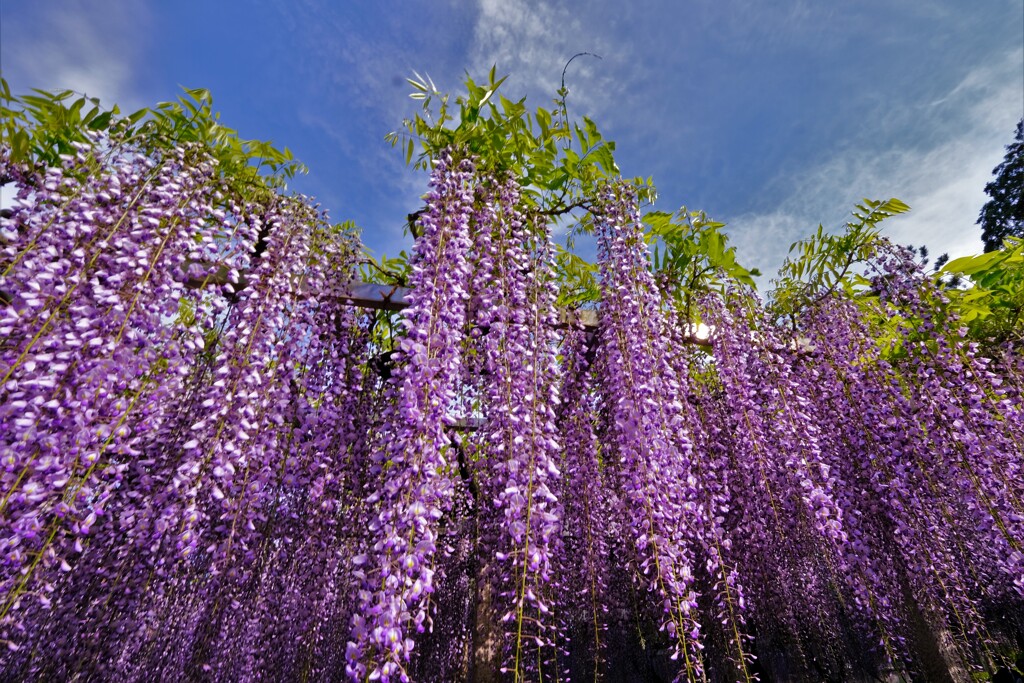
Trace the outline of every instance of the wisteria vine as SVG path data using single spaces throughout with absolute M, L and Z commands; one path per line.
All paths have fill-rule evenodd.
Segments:
M 0 228 L 0 677 L 4 680 L 310 680 L 397 681 L 831 680 L 898 673 L 929 677 L 936 668 L 991 671 L 1024 640 L 1024 378 L 1017 348 L 985 358 L 908 253 L 885 245 L 870 263 L 869 304 L 833 293 L 781 327 L 752 291 L 739 285 L 700 298 L 695 310 L 713 333 L 700 347 L 688 334 L 692 324 L 656 286 L 633 185 L 610 182 L 585 203 L 598 241 L 601 298 L 596 328 L 558 312 L 552 225 L 510 174 L 454 146 L 434 162 L 411 267 L 409 303 L 392 335 L 380 334 L 381 317 L 354 309 L 348 296 L 361 253 L 355 234 L 330 224 L 307 199 L 269 190 L 242 196 L 200 144 L 179 144 L 157 152 L 111 133 L 95 133 L 54 167 L 38 168 L 0 152 L 0 174 L 18 193 Z

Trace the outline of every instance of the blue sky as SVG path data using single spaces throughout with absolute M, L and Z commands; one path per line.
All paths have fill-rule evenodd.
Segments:
M 837 230 L 860 198 L 900 197 L 914 212 L 888 223 L 887 233 L 897 240 L 957 256 L 982 250 L 976 220 L 988 181 L 1024 111 L 1024 4 L 1019 0 L 776 0 L 650 0 L 547 3 L 528 0 L 407 0 L 403 2 L 340 0 L 164 0 L 0 0 L 0 68 L 14 90 L 72 88 L 131 109 L 178 97 L 180 86 L 210 88 L 223 122 L 241 133 L 289 147 L 311 170 L 292 187 L 316 198 L 335 220 L 354 219 L 373 252 L 392 254 L 411 243 L 401 235 L 405 215 L 417 208 L 426 184 L 382 138 L 415 109 L 405 79 L 414 70 L 428 74 L 442 90 L 458 91 L 465 71 L 482 78 L 492 64 L 509 77 L 503 93 L 536 106 L 550 104 L 566 59 L 579 51 L 597 52 L 603 59 L 577 59 L 568 73 L 570 114 L 589 115 L 618 146 L 617 159 L 624 175 L 654 175 L 662 211 L 688 205 L 727 223 L 742 263 L 773 273 L 793 242 L 821 224 Z

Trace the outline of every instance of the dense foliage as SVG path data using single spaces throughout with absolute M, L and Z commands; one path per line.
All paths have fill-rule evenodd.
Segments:
M 982 207 L 977 223 L 982 227 L 982 236 L 986 253 L 1001 248 L 1007 237 L 1024 238 L 1024 118 L 1017 125 L 1014 140 L 1007 148 L 1003 161 L 993 171 L 994 179 L 986 185 L 985 191 L 991 199 Z
M 350 228 L 332 225 L 304 198 L 283 193 L 287 155 L 239 140 L 213 122 L 206 92 L 135 118 L 93 114 L 52 139 L 47 124 L 69 115 L 62 99 L 6 100 L 0 175 L 18 194 L 0 230 L 0 478 L 0 630 L 3 680 L 673 680 L 847 680 L 898 673 L 933 679 L 951 669 L 986 675 L 1022 644 L 1024 604 L 1024 370 L 1013 334 L 980 347 L 974 338 L 972 310 L 877 232 L 878 221 L 907 209 L 899 201 L 865 202 L 844 238 L 813 237 L 784 269 L 771 305 L 764 305 L 717 224 L 698 212 L 640 212 L 655 196 L 650 181 L 623 181 L 595 125 L 570 126 L 563 91 L 554 114 L 500 98 L 493 73 L 486 87 L 471 82 L 454 121 L 428 81 L 414 81 L 426 112 L 393 138 L 431 171 L 430 189 L 412 223 L 417 239 L 410 259 L 376 263 L 412 287 L 403 313 L 357 311 L 345 296 L 364 258 Z M 598 262 L 591 265 L 552 238 L 556 228 L 597 239 Z M 565 306 L 597 306 L 596 325 Z M 269 177 L 255 168 L 261 157 L 282 165 Z

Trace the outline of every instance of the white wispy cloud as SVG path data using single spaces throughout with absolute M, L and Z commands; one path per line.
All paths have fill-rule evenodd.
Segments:
M 496 65 L 502 74 L 509 74 L 514 92 L 524 92 L 535 105 L 545 106 L 555 96 L 561 84 L 562 72 L 568 60 L 578 53 L 585 52 L 602 57 L 614 53 L 614 60 L 604 63 L 592 57 L 581 57 L 573 62 L 566 76 L 566 85 L 571 91 L 569 101 L 576 117 L 580 114 L 594 116 L 608 109 L 617 84 L 623 81 L 616 64 L 628 63 L 629 46 L 615 37 L 613 28 L 597 19 L 604 13 L 599 8 L 570 6 L 536 0 L 478 0 L 470 59 L 471 63 L 479 65 Z
M 579 34 L 582 30 L 579 19 L 572 16 L 568 9 L 525 0 L 479 0 L 478 15 L 473 36 L 474 61 L 483 64 L 499 64 L 501 69 L 514 72 L 518 81 L 525 85 L 553 92 L 559 85 L 560 67 L 566 60 L 564 34 L 569 33 Z
M 425 177 L 406 168 L 403 155 L 383 142 L 386 133 L 399 127 L 403 119 L 416 112 L 417 103 L 407 97 L 412 89 L 404 80 L 416 71 L 429 73 L 442 91 L 456 88 L 463 63 L 455 67 L 442 39 L 444 31 L 433 23 L 456 19 L 458 12 L 429 11 L 359 14 L 329 0 L 266 0 L 291 44 L 302 44 L 303 50 L 287 55 L 288 66 L 294 73 L 297 86 L 290 102 L 295 120 L 322 142 L 316 153 L 345 161 L 349 171 L 356 168 L 363 188 L 361 197 L 346 196 L 353 188 L 339 186 L 337 179 L 310 178 L 306 186 L 319 199 L 356 219 L 365 230 L 364 242 L 376 252 L 391 255 L 409 247 L 412 239 L 402 234 L 406 214 L 416 208 L 428 185 Z M 358 203 L 362 210 L 351 216 L 351 204 Z M 388 188 L 378 195 L 373 188 Z
M 980 228 L 974 223 L 987 197 L 983 190 L 1012 137 L 1014 125 L 1022 114 L 1024 51 L 1015 50 L 1001 60 L 972 69 L 948 94 L 927 106 L 943 111 L 918 111 L 922 123 L 921 138 L 930 142 L 916 145 L 912 141 L 884 149 L 858 149 L 839 154 L 828 161 L 776 185 L 786 188 L 775 210 L 739 215 L 729 219 L 729 231 L 742 262 L 760 268 L 767 276 L 773 274 L 785 258 L 791 243 L 808 235 L 820 222 L 833 231 L 841 228 L 854 204 L 862 198 L 884 199 L 895 195 L 912 206 L 912 213 L 886 221 L 883 232 L 899 244 L 926 245 L 933 255 L 948 253 L 951 258 L 981 251 Z
M 60 3 L 42 3 L 33 10 L 43 13 L 42 19 L 34 22 L 34 30 L 19 30 L 18 25 L 10 25 L 4 30 L 3 61 L 4 74 L 16 92 L 30 88 L 53 90 L 71 89 L 98 98 L 106 105 L 118 104 L 124 112 L 143 106 L 135 88 L 136 73 L 135 67 L 141 60 L 150 19 L 146 4 L 141 2 L 125 3 L 106 0 L 68 0 Z
M 135 78 L 134 65 L 139 62 L 142 49 L 141 41 L 148 22 L 148 13 L 143 3 L 114 3 L 103 1 L 69 0 L 58 4 L 48 3 L 32 9 L 42 13 L 41 19 L 32 21 L 34 29 L 28 30 L 6 16 L 0 53 L 3 75 L 16 95 L 26 93 L 31 88 L 53 91 L 68 89 L 98 98 L 104 106 L 119 105 L 123 111 L 130 111 L 143 106 L 133 86 Z M 8 186 L 0 188 L 0 206 L 9 207 L 13 200 L 13 189 Z M 45 25 L 46 31 L 36 30 Z

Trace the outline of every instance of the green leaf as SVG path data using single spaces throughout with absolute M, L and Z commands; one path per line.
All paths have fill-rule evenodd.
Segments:
M 896 198 L 892 198 L 883 203 L 879 208 L 891 214 L 896 215 L 908 212 L 912 209 L 907 204 Z
M 85 103 L 85 98 L 81 97 L 74 102 L 68 110 L 68 114 L 71 119 L 76 121 L 80 120 L 80 112 L 83 107 Z
M 208 103 L 212 102 L 212 97 L 209 90 L 204 88 L 186 89 L 186 93 L 199 102 L 204 102 Z
M 995 251 L 973 256 L 968 256 L 955 259 L 946 264 L 941 272 L 956 273 L 960 273 L 970 275 L 981 272 L 989 267 L 1003 258 L 1003 253 L 998 251 Z
M 16 162 L 24 162 L 29 158 L 30 144 L 30 139 L 28 133 L 24 130 L 16 130 L 11 137 L 11 142 L 12 160 Z
M 593 158 L 597 161 L 605 172 L 605 174 L 610 176 L 619 174 L 619 169 L 615 162 L 610 149 L 607 146 L 603 145 L 593 150 L 592 154 Z

